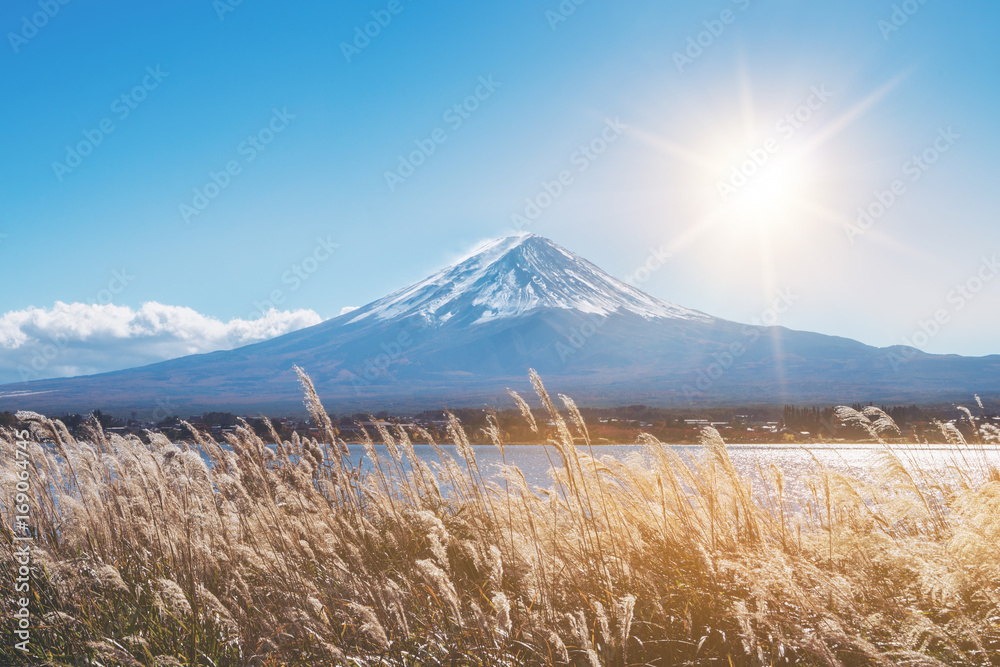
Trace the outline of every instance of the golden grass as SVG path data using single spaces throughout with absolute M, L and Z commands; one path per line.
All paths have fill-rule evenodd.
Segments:
M 374 465 L 367 473 L 350 464 L 308 378 L 301 373 L 308 408 L 327 433 L 320 441 L 295 437 L 271 448 L 244 423 L 222 445 L 192 429 L 192 443 L 175 445 L 154 433 L 151 445 L 92 429 L 89 442 L 75 441 L 60 422 L 30 414 L 31 514 L 35 539 L 31 655 L 15 650 L 9 633 L 0 648 L 0 664 L 107 665 L 681 665 L 883 665 L 1000 665 L 1000 474 L 989 466 L 986 445 L 958 445 L 954 474 L 945 478 L 906 459 L 906 453 L 887 445 L 874 482 L 819 467 L 807 479 L 808 497 L 794 499 L 781 469 L 762 469 L 756 485 L 737 471 L 718 432 L 705 430 L 702 458 L 688 462 L 650 436 L 644 437 L 645 460 L 598 458 L 576 405 L 560 395 L 561 410 L 532 372 L 532 382 L 557 431 L 546 443 L 554 468 L 552 489 L 529 489 L 519 468 L 509 464 L 500 480 L 484 477 L 461 424 L 451 418 L 450 435 L 459 457 L 442 452 L 432 466 L 415 457 L 412 441 L 428 441 L 428 434 L 387 425 L 376 428 L 388 455 L 379 458 L 371 439 L 364 446 Z M 4 551 L 0 552 L 0 594 L 6 619 L 14 610 L 13 512 L 16 434 L 0 433 Z M 840 413 L 840 418 L 866 426 L 876 439 L 896 429 L 884 412 Z M 509 460 L 495 419 L 486 434 Z M 515 397 L 534 429 L 526 402 Z M 982 441 L 997 436 L 983 428 Z

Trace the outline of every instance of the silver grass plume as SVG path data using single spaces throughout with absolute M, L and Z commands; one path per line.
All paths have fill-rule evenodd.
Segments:
M 847 406 L 836 406 L 834 410 L 835 417 L 842 423 L 851 426 L 859 427 L 866 431 L 870 437 L 880 443 L 885 443 L 882 439 L 867 416 Z
M 938 426 L 941 432 L 949 444 L 966 445 L 968 444 L 961 432 L 957 429 L 955 425 L 950 422 L 941 422 L 935 421 L 934 424 Z
M 863 409 L 862 413 L 870 422 L 876 433 L 880 435 L 891 432 L 897 437 L 902 435 L 895 421 L 886 413 L 880 409 L 873 406 L 867 406 Z
M 335 442 L 336 436 L 336 431 L 318 396 L 312 381 L 305 371 L 297 366 L 293 366 L 294 369 L 299 379 L 305 394 L 304 402 L 307 409 L 324 431 L 327 438 L 330 443 Z
M 958 411 L 961 412 L 964 419 L 971 427 L 976 428 L 975 420 L 970 410 L 963 406 L 956 406 Z
M 534 417 L 529 407 L 524 399 L 514 391 L 508 388 L 507 393 L 512 397 L 521 413 L 523 418 L 527 421 L 532 431 L 537 434 L 539 431 Z

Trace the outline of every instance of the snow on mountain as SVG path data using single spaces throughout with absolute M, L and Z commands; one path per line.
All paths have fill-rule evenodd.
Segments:
M 713 320 L 708 315 L 657 299 L 611 276 L 589 262 L 546 239 L 533 234 L 521 234 L 494 240 L 480 247 L 472 256 L 425 279 L 391 294 L 360 309 L 350 323 L 360 322 L 369 318 L 388 320 L 416 315 L 431 323 L 445 323 L 452 319 L 473 324 L 517 316 L 542 308 L 568 309 L 596 315 L 629 312 L 648 320 L 662 318 L 704 321 Z

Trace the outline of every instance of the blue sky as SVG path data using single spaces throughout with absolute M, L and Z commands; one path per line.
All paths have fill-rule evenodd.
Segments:
M 780 324 L 887 345 L 911 341 L 929 352 L 999 354 L 1000 279 L 992 281 L 1000 240 L 996 155 L 1000 155 L 1000 49 L 994 35 L 1000 8 L 995 2 L 724 0 L 694 3 L 628 1 L 464 3 L 409 0 L 350 3 L 184 0 L 168 3 L 11 0 L 0 11 L 4 135 L 0 193 L 0 382 L 20 379 L 14 370 L 55 337 L 60 359 L 37 365 L 40 376 L 92 371 L 249 341 L 334 316 L 429 274 L 484 239 L 505 234 L 516 226 L 546 236 L 659 297 L 732 320 L 758 319 L 781 292 L 795 295 Z M 563 171 L 571 178 L 551 202 L 543 194 Z M 886 211 L 861 229 L 857 209 L 879 212 L 880 198 Z M 277 290 L 279 312 L 254 325 Z M 638 271 L 656 253 L 671 257 L 650 272 Z M 399 162 L 418 150 L 412 175 Z M 529 200 L 548 204 L 531 220 Z

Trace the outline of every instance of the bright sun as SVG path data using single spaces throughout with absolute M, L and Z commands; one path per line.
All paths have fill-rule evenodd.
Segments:
M 692 194 L 692 220 L 670 245 L 675 253 L 704 238 L 717 239 L 719 234 L 735 237 L 757 234 L 771 244 L 789 243 L 788 237 L 808 239 L 820 224 L 842 226 L 847 218 L 827 205 L 832 184 L 823 180 L 837 161 L 831 140 L 861 117 L 901 81 L 905 74 L 890 80 L 847 109 L 824 109 L 833 93 L 824 86 L 811 86 L 796 103 L 762 104 L 743 69 L 735 103 L 701 115 L 696 132 L 688 132 L 686 142 L 678 142 L 663 134 L 641 133 L 642 138 L 653 147 L 689 168 L 683 173 Z
M 761 164 L 749 158 L 731 171 L 729 180 L 716 183 L 720 203 L 724 205 L 723 215 L 727 220 L 741 226 L 764 226 L 773 227 L 789 223 L 801 212 L 800 202 L 808 196 L 807 166 L 803 161 L 780 155 L 769 155 Z
M 770 99 L 754 89 L 746 70 L 740 67 L 739 80 L 722 94 L 705 93 L 718 102 L 706 107 L 698 97 L 697 113 L 680 116 L 668 132 L 635 131 L 650 147 L 671 160 L 667 170 L 681 195 L 669 198 L 675 220 L 680 203 L 684 223 L 673 227 L 673 237 L 667 245 L 671 253 L 681 257 L 690 247 L 739 276 L 760 275 L 762 294 L 773 294 L 780 269 L 790 262 L 805 262 L 817 240 L 828 238 L 832 228 L 839 230 L 853 220 L 834 203 L 849 177 L 835 139 L 863 116 L 905 78 L 905 73 L 892 78 L 847 108 L 826 102 L 835 94 L 825 86 L 810 86 L 795 98 Z

